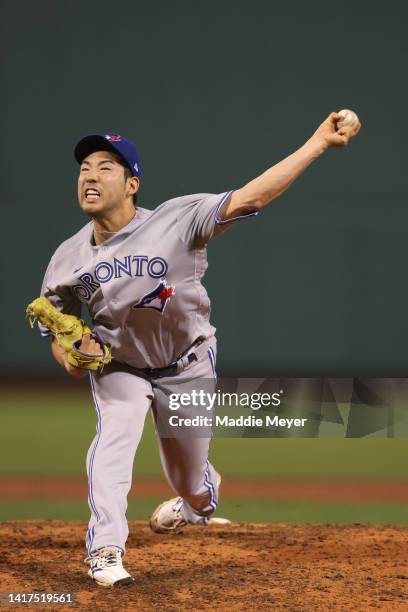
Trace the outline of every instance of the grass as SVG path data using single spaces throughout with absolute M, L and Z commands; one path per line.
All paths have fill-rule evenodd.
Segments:
M 268 438 L 213 438 L 211 452 L 212 461 L 222 473 L 229 476 L 260 477 L 293 475 L 390 477 L 408 478 L 408 439 L 402 438 L 373 438 L 272 439 Z M 2 394 L 0 401 L 0 474 L 85 474 L 85 455 L 95 433 L 96 420 L 93 406 L 89 396 L 82 394 L 31 393 Z M 136 456 L 137 471 L 139 475 L 154 476 L 162 473 L 151 419 L 147 417 L 144 435 Z
M 394 503 L 325 503 L 298 501 L 270 501 L 258 499 L 247 499 L 229 498 L 221 501 L 216 516 L 223 516 L 235 521 L 247 522 L 270 523 L 348 524 L 355 523 L 388 524 L 408 524 L 408 513 L 405 505 Z M 44 519 L 63 520 L 71 521 L 78 520 L 87 522 L 89 518 L 89 511 L 86 501 L 63 501 L 25 500 L 24 502 L 2 501 L 0 508 L 0 520 Z M 147 521 L 155 507 L 163 500 L 158 498 L 145 498 L 138 500 L 131 499 L 127 514 L 128 520 L 140 520 Z

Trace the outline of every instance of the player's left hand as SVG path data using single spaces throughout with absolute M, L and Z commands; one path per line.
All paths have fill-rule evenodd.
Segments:
M 82 339 L 81 345 L 78 350 L 86 354 L 91 355 L 99 355 L 103 354 L 103 350 L 99 343 L 96 340 L 92 339 L 90 334 L 85 334 Z M 88 374 L 88 370 L 83 368 L 77 367 L 70 364 L 66 356 L 63 356 L 64 362 L 65 370 L 72 376 L 76 378 L 85 378 Z
M 340 128 L 337 127 L 337 121 L 341 121 L 342 117 L 339 113 L 332 112 L 317 129 L 310 140 L 318 141 L 324 151 L 325 150 L 332 147 L 342 147 L 347 145 L 350 139 L 356 136 L 361 127 L 361 123 L 359 122 L 353 127 L 347 125 Z
M 84 353 L 92 355 L 103 355 L 103 350 L 100 344 L 96 340 L 92 338 L 90 334 L 85 334 L 82 339 L 82 341 L 78 350 Z

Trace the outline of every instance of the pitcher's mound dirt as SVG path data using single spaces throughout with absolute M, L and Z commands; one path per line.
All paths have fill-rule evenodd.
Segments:
M 145 523 L 131 522 L 125 566 L 137 580 L 132 587 L 105 588 L 97 586 L 87 576 L 83 540 L 86 528 L 85 524 L 56 521 L 11 521 L 0 524 L 0 563 L 2 592 L 73 592 L 77 602 L 75 606 L 51 605 L 24 606 L 24 609 L 49 611 L 74 609 L 111 610 L 273 610 L 302 611 L 329 610 L 364 610 L 408 611 L 408 527 L 350 525 L 344 526 L 275 524 L 262 525 L 235 523 L 229 526 L 190 527 L 178 537 L 152 534 Z

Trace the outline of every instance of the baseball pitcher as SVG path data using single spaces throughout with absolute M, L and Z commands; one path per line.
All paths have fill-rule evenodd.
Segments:
M 137 199 L 141 176 L 141 164 L 135 146 L 118 133 L 85 136 L 76 146 L 74 154 L 79 165 L 78 188 L 79 205 L 91 221 L 60 245 L 52 257 L 46 271 L 40 297 L 27 307 L 30 320 L 38 319 L 41 335 L 51 337 L 51 350 L 56 361 L 70 375 L 79 379 L 88 375 L 97 417 L 96 434 L 87 454 L 88 498 L 91 515 L 86 536 L 88 573 L 98 584 L 106 586 L 131 584 L 134 580 L 122 565 L 128 533 L 128 525 L 125 516 L 135 454 L 140 441 L 147 412 L 151 411 L 157 429 L 174 390 L 197 381 L 215 381 L 216 353 L 215 329 L 210 322 L 210 300 L 201 282 L 207 267 L 207 247 L 209 242 L 240 220 L 255 218 L 262 209 L 278 197 L 316 160 L 330 147 L 344 147 L 359 131 L 361 122 L 346 124 L 339 113 L 332 112 L 298 150 L 240 188 L 218 194 L 201 193 L 174 198 L 151 210 L 138 205 Z M 210 437 L 168 436 L 157 435 L 164 474 L 178 496 L 160 505 L 151 516 L 150 527 L 159 533 L 176 533 L 188 524 L 208 523 L 217 506 L 221 478 L 209 460 Z M 80 319 L 83 306 L 88 310 L 93 324 L 90 328 Z

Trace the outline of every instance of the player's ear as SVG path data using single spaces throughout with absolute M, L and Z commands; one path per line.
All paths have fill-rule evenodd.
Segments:
M 139 184 L 140 186 L 139 180 L 137 177 L 131 176 L 128 180 L 128 194 L 129 196 L 133 196 L 139 189 Z

